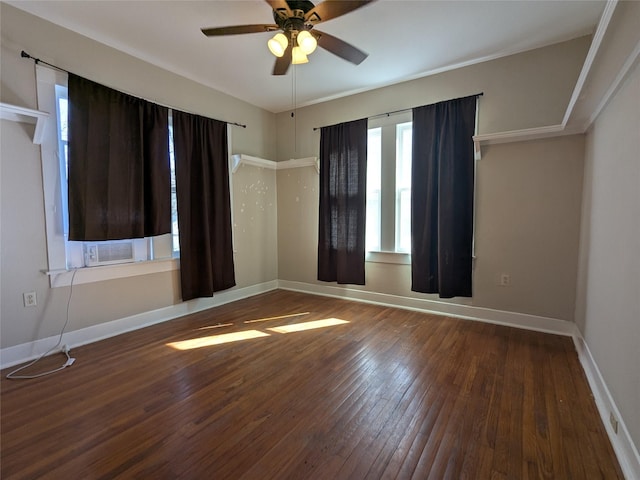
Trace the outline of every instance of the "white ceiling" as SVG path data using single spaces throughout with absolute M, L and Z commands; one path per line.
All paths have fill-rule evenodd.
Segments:
M 310 63 L 291 67 L 285 76 L 271 76 L 274 58 L 265 44 L 273 34 L 261 33 L 212 38 L 204 37 L 200 28 L 259 23 L 273 23 L 271 7 L 261 0 L 205 1 L 77 1 L 13 1 L 7 3 L 151 63 L 273 112 L 280 112 L 292 108 L 294 99 L 298 107 L 423 76 L 464 65 L 479 62 L 593 33 L 605 5 L 605 0 L 537 0 L 473 1 L 379 0 L 341 17 L 323 23 L 317 28 L 340 38 L 369 53 L 369 57 L 357 67 L 319 48 L 309 57 Z

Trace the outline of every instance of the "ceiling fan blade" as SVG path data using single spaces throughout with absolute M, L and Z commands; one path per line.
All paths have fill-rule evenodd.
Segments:
M 254 24 L 252 25 L 245 25 L 221 27 L 207 28 L 200 29 L 205 36 L 213 36 L 230 35 L 265 32 L 277 30 L 280 28 L 275 24 Z
M 273 70 L 272 75 L 285 75 L 291 63 L 292 59 L 292 48 L 290 44 L 285 51 L 282 57 L 277 58 Z
M 265 0 L 271 7 L 276 12 L 284 10 L 286 12 L 287 16 L 290 16 L 292 12 L 291 11 L 289 6 L 286 1 L 287 0 Z
M 368 57 L 368 54 L 362 51 L 350 44 L 338 38 L 326 33 L 314 29 L 313 32 L 317 40 L 319 46 L 340 57 L 354 64 L 358 65 Z
M 320 23 L 340 16 L 350 12 L 368 4 L 376 0 L 365 0 L 359 1 L 343 0 L 325 0 L 310 10 L 305 15 L 305 21 L 313 23 Z

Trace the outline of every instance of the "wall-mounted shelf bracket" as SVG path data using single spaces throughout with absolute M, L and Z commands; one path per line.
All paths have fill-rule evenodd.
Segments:
M 0 118 L 16 122 L 35 124 L 35 129 L 33 137 L 33 144 L 41 144 L 43 138 L 45 122 L 49 116 L 49 113 L 17 106 L 5 103 L 0 103 Z
M 309 157 L 278 162 L 264 159 L 243 154 L 234 154 L 232 157 L 232 165 L 231 167 L 232 173 L 235 173 L 241 164 L 251 165 L 257 167 L 275 170 L 313 166 L 319 173 L 319 160 L 315 157 Z

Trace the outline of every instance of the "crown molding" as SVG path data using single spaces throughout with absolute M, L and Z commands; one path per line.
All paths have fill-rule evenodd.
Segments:
M 486 145 L 525 141 L 566 135 L 583 134 L 606 103 L 637 58 L 638 54 L 638 45 L 611 87 L 607 92 L 596 110 L 592 115 L 587 125 L 566 128 L 576 103 L 580 96 L 606 33 L 615 9 L 619 0 L 609 0 L 606 4 L 597 26 L 588 52 L 563 118 L 562 123 L 555 125 L 477 135 L 473 136 L 474 148 L 474 155 L 476 160 L 481 160 L 481 147 Z

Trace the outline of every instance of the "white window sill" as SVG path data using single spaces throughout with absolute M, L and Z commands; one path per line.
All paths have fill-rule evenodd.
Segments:
M 396 264 L 411 265 L 411 255 L 408 253 L 399 252 L 377 251 L 370 251 L 366 253 L 365 261 L 375 263 L 383 263 Z
M 50 284 L 52 288 L 70 286 L 73 278 L 73 285 L 97 282 L 115 279 L 170 271 L 179 269 L 179 257 L 161 259 L 119 264 L 79 268 L 74 270 L 60 270 L 44 271 L 44 273 L 50 276 Z

